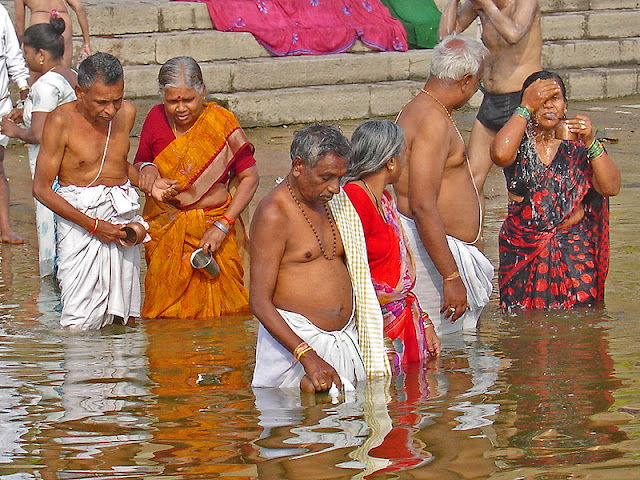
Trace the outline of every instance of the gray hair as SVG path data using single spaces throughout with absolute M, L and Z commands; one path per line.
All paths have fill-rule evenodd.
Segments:
M 360 179 L 378 171 L 386 165 L 389 160 L 401 154 L 405 143 L 405 135 L 401 127 L 387 120 L 372 120 L 363 123 L 357 127 L 352 136 L 351 141 L 352 152 L 347 172 L 342 179 L 343 183 Z
M 314 123 L 294 133 L 294 139 L 291 145 L 290 152 L 290 157 L 292 161 L 297 157 L 301 159 L 307 168 L 313 168 L 324 155 L 333 154 L 341 158 L 348 159 L 351 151 L 351 149 L 348 139 L 343 135 L 338 127 L 332 125 L 321 123 Z
M 165 93 L 167 88 L 177 88 L 184 87 L 193 89 L 199 94 L 203 94 L 205 87 L 201 69 L 197 62 L 191 57 L 187 56 L 179 56 L 170 59 L 164 63 L 160 69 L 158 76 L 158 80 L 161 96 Z
M 98 80 L 105 85 L 113 85 L 124 79 L 124 74 L 122 66 L 119 60 L 110 54 L 102 52 L 99 52 L 88 57 L 79 64 L 77 75 L 78 84 L 84 92 L 91 88 Z
M 488 52 L 487 48 L 480 42 L 465 35 L 453 34 L 446 37 L 434 48 L 431 63 L 430 71 L 431 75 L 447 82 L 454 83 L 459 81 L 466 75 L 477 75 L 481 67 L 483 59 Z

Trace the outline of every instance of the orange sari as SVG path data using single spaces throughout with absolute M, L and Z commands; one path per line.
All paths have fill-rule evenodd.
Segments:
M 206 231 L 223 215 L 231 201 L 231 194 L 221 206 L 204 209 L 190 209 L 189 206 L 198 202 L 218 183 L 225 183 L 230 166 L 239 152 L 252 147 L 233 114 L 211 102 L 205 109 L 191 129 L 170 143 L 154 160 L 162 177 L 178 180 L 180 188 L 178 195 L 169 203 L 159 202 L 147 195 L 143 215 L 148 224 L 151 240 L 145 244 L 145 256 L 148 267 L 145 282 L 145 297 L 142 313 L 143 318 L 211 318 L 248 311 L 248 295 L 243 282 L 244 271 L 236 237 L 236 228 L 232 227 L 214 257 L 220 268 L 220 274 L 214 278 L 191 266 L 190 257 Z

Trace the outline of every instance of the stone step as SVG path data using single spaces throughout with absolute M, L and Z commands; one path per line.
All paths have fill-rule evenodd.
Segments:
M 301 87 L 320 85 L 363 84 L 402 80 L 414 80 L 423 81 L 428 77 L 432 50 L 413 50 L 408 52 L 383 52 L 356 54 L 351 53 L 320 56 L 305 56 L 264 58 L 200 63 L 209 92 L 236 92 Z M 159 68 L 158 64 L 125 66 L 126 88 L 125 94 L 129 97 L 155 96 L 159 88 L 155 81 Z
M 612 38 L 620 38 L 640 36 L 640 10 L 623 9 L 617 10 L 606 9 L 608 10 L 584 11 L 569 13 L 564 12 L 544 15 L 541 20 L 544 41 L 558 40 Z
M 549 69 L 558 69 L 600 67 L 640 63 L 640 37 L 630 37 L 632 38 L 613 39 L 565 40 L 544 43 L 542 53 L 542 65 Z
M 640 0 L 540 0 L 539 3 L 542 13 L 565 12 L 596 10 L 625 9 L 640 8 Z
M 394 117 L 407 102 L 417 94 L 423 85 L 422 81 L 405 80 L 370 84 L 329 85 L 231 93 L 209 94 L 206 99 L 215 101 L 234 112 L 241 124 L 246 127 L 264 126 L 378 117 Z M 636 95 L 640 93 L 640 65 L 633 66 L 558 70 L 566 85 L 569 100 L 585 100 Z M 138 134 L 145 117 L 152 106 L 160 102 L 159 97 L 151 98 L 134 98 L 138 111 L 134 134 Z M 469 102 L 472 107 L 478 107 L 482 96 L 479 91 Z
M 606 98 L 613 98 L 640 94 L 640 64 L 625 66 L 567 69 L 558 71 L 566 85 L 569 100 L 588 100 Z
M 92 46 L 95 51 L 106 51 L 116 56 L 126 65 L 144 65 L 161 64 L 176 55 L 190 55 L 199 62 L 272 57 L 270 53 L 256 41 L 252 34 L 241 32 L 221 32 L 214 30 L 196 30 L 188 32 L 154 33 L 146 34 L 129 34 L 106 37 L 92 37 Z M 640 10 L 600 10 L 602 11 L 553 14 L 544 16 L 542 25 L 545 43 L 561 40 L 579 40 L 594 39 L 603 40 L 626 39 L 640 36 Z M 358 42 L 349 52 L 359 53 L 372 50 Z M 78 37 L 75 47 L 78 51 L 81 47 L 82 41 Z M 591 63 L 586 66 L 597 66 Z

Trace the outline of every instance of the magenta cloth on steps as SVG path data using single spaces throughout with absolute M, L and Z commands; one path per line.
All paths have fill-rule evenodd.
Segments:
M 217 31 L 249 32 L 269 51 L 280 56 L 310 54 L 317 55 L 346 52 L 358 38 L 366 45 L 382 51 L 407 51 L 406 33 L 400 21 L 391 16 L 388 9 L 377 0 L 198 0 L 206 5 Z

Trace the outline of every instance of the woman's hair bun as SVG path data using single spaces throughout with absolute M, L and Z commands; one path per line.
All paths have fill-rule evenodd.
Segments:
M 59 35 L 62 35 L 66 27 L 66 24 L 63 18 L 59 16 L 52 16 L 50 19 L 49 23 L 55 33 Z

